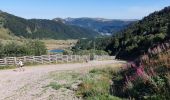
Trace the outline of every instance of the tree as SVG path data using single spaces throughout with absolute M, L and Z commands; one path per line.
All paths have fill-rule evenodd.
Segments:
M 36 40 L 30 40 L 30 41 L 26 43 L 27 48 L 29 51 L 27 52 L 31 55 L 34 55 L 39 56 L 47 53 L 47 49 L 44 43 L 40 41 Z
M 114 48 L 118 48 L 119 46 L 119 39 L 117 38 L 115 38 L 113 42 L 114 42 Z

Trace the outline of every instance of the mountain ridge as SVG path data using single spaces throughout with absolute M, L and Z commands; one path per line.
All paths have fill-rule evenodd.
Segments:
M 123 29 L 130 24 L 137 21 L 138 20 L 132 19 L 113 19 L 97 18 L 90 18 L 88 17 L 74 18 L 69 17 L 64 19 L 60 18 L 56 18 L 52 20 L 58 21 L 71 25 L 79 26 L 81 27 L 90 29 L 94 31 L 98 32 L 103 35 L 107 35 L 107 34 L 111 35 Z
M 2 11 L 0 14 L 0 24 L 1 28 L 7 29 L 11 31 L 3 34 L 11 34 L 15 35 L 19 37 L 30 38 L 43 38 L 60 39 L 71 39 L 88 38 L 93 38 L 100 35 L 96 32 L 89 29 L 84 28 L 72 25 L 68 25 L 63 23 L 52 20 L 46 19 L 27 19 L 10 14 Z

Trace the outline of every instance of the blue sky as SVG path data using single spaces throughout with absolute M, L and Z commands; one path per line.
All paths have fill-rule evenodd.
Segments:
M 101 18 L 118 19 L 140 19 L 152 12 L 162 9 L 165 7 L 170 5 L 170 0 L 0 0 L 0 10 L 14 14 L 14 15 L 30 19 L 30 18 L 34 18 L 51 19 L 57 17 L 65 18 L 68 17 L 78 18 L 79 17 L 91 17 L 95 18 L 97 17 Z

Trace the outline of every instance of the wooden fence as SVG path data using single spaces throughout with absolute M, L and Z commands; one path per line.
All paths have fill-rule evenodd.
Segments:
M 83 62 L 87 60 L 91 60 L 91 57 L 88 55 L 82 55 L 84 56 L 76 55 L 62 55 L 56 54 L 58 55 L 49 55 L 35 56 L 31 56 L 15 57 L 8 57 L 1 59 L 0 60 L 0 66 L 3 66 L 16 65 L 19 61 L 20 60 L 25 63 L 32 63 L 43 64 L 58 63 L 62 63 L 77 62 Z M 99 56 L 97 55 L 92 59 L 97 60 L 111 60 L 115 59 L 115 56 L 111 56 L 105 55 Z

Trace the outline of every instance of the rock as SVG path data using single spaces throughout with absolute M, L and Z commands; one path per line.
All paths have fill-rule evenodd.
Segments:
M 71 85 L 70 89 L 74 91 L 77 91 L 78 90 L 78 86 L 74 84 L 72 85 Z
M 83 82 L 79 80 L 77 81 L 73 84 L 71 85 L 70 89 L 74 91 L 77 91 L 79 87 L 79 85 Z

